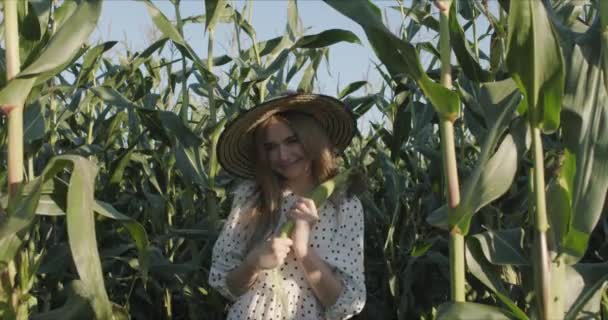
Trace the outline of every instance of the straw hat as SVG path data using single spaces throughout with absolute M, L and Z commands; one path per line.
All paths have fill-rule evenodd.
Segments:
M 255 149 L 253 135 L 255 127 L 273 115 L 281 112 L 294 111 L 305 113 L 314 117 L 325 130 L 334 148 L 340 153 L 347 147 L 355 133 L 356 121 L 351 112 L 342 101 L 326 95 L 303 93 L 295 93 L 267 101 L 248 110 L 240 115 L 228 124 L 220 136 L 217 147 L 217 153 L 218 159 L 223 168 L 233 174 L 245 178 L 255 178 L 255 162 L 254 155 Z

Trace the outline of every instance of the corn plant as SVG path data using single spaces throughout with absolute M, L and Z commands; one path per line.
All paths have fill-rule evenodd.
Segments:
M 606 260 L 608 256 L 606 212 L 606 57 L 606 6 L 603 1 L 498 1 L 473 0 L 397 2 L 386 9 L 402 17 L 397 29 L 386 25 L 379 9 L 371 1 L 326 1 L 326 10 L 336 10 L 360 25 L 377 57 L 375 69 L 383 80 L 378 84 L 359 79 L 335 91 L 361 123 L 373 109 L 381 115 L 373 119 L 368 132 L 359 131 L 344 156 L 344 167 L 359 167 L 366 173 L 369 189 L 359 196 L 365 206 L 367 304 L 359 318 L 407 319 L 532 318 L 576 318 L 606 314 Z M 206 284 L 212 247 L 230 206 L 230 191 L 239 181 L 222 170 L 215 159 L 215 146 L 225 123 L 243 111 L 290 88 L 315 92 L 319 67 L 333 44 L 366 45 L 351 30 L 331 29 L 315 34 L 305 34 L 299 22 L 297 1 L 288 1 L 285 35 L 261 40 L 250 22 L 252 2 L 206 1 L 199 14 L 184 17 L 179 0 L 172 0 L 174 20 L 148 0 L 140 3 L 162 35 L 141 52 L 124 51 L 114 60 L 105 55 L 117 42 L 86 44 L 100 10 L 102 1 L 79 1 L 6 1 L 0 102 L 4 115 L 0 117 L 0 178 L 2 197 L 0 208 L 0 310 L 2 318 L 64 319 L 79 318 L 225 318 L 228 302 Z M 207 52 L 195 52 L 182 33 L 186 24 L 199 24 L 207 44 Z M 234 41 L 230 54 L 218 54 L 215 48 L 224 41 L 215 32 L 220 25 L 233 27 Z M 21 59 L 9 59 L 17 48 Z M 10 159 L 24 159 L 16 166 Z M 23 120 L 11 120 L 22 112 Z

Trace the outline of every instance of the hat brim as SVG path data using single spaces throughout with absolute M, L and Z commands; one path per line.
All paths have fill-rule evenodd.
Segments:
M 326 95 L 299 93 L 267 101 L 248 110 L 240 115 L 228 124 L 220 136 L 217 147 L 218 160 L 224 169 L 233 174 L 245 178 L 255 178 L 255 161 L 254 156 L 255 148 L 253 138 L 254 129 L 261 123 L 270 117 L 281 112 L 294 111 L 305 113 L 314 117 L 325 131 L 333 147 L 340 153 L 349 145 L 355 133 L 356 121 L 354 116 L 342 101 Z

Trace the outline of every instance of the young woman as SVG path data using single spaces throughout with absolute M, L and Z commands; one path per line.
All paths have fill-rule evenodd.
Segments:
M 235 189 L 232 208 L 213 250 L 212 264 L 208 282 L 226 297 L 234 302 L 228 313 L 228 319 L 347 319 L 363 310 L 366 299 L 363 258 L 364 219 L 361 201 L 343 190 L 335 193 L 320 209 L 306 195 L 318 185 L 337 174 L 335 154 L 344 150 L 354 135 L 355 121 L 346 107 L 338 100 L 327 96 L 310 94 L 295 94 L 265 102 L 242 114 L 225 128 L 218 145 L 218 157 L 224 169 L 247 180 Z M 295 226 L 290 238 L 281 238 L 278 231 L 283 223 L 292 218 Z

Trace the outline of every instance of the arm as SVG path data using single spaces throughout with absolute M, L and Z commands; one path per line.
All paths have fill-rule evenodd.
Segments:
M 358 198 L 352 197 L 343 201 L 338 209 L 341 213 L 339 226 L 335 236 L 335 243 L 340 244 L 339 251 L 348 255 L 331 262 L 327 262 L 321 259 L 313 248 L 309 248 L 310 226 L 314 224 L 318 218 L 314 203 L 305 199 L 296 204 L 290 213 L 295 222 L 294 231 L 292 235 L 294 242 L 294 252 L 307 277 L 313 291 L 317 297 L 326 308 L 325 313 L 327 319 L 347 319 L 361 312 L 365 304 L 366 296 L 364 269 L 364 219 L 362 205 Z
M 234 285 L 236 279 L 241 277 L 234 277 L 229 281 L 228 275 L 233 271 L 240 268 L 245 260 L 245 248 L 247 237 L 241 222 L 241 214 L 246 210 L 248 210 L 253 203 L 246 200 L 251 197 L 255 190 L 255 185 L 251 182 L 244 182 L 235 189 L 232 208 L 213 247 L 212 258 L 208 281 L 210 285 L 225 297 L 235 302 L 238 297 L 235 293 L 240 291 Z
M 259 269 L 258 269 L 247 260 L 240 264 L 240 265 L 227 273 L 226 278 L 226 283 L 230 291 L 237 296 L 244 294 L 256 281 L 259 273 Z
M 266 269 L 273 269 L 283 264 L 287 254 L 291 251 L 292 240 L 287 238 L 286 239 L 275 237 L 262 242 L 254 247 L 241 264 L 227 273 L 226 278 L 226 284 L 230 291 L 238 296 L 244 294 L 256 281 L 260 271 Z
M 254 284 L 258 277 L 259 271 L 267 269 L 273 269 L 283 264 L 290 250 L 291 252 L 292 239 L 274 238 L 267 240 L 255 246 L 239 266 L 229 271 L 226 276 L 226 285 L 231 292 L 239 296 L 246 292 Z
M 298 263 L 304 272 L 308 282 L 316 296 L 326 309 L 335 304 L 342 291 L 342 282 L 338 279 L 329 266 L 316 252 L 313 247 L 306 250 L 300 250 L 296 255 Z

